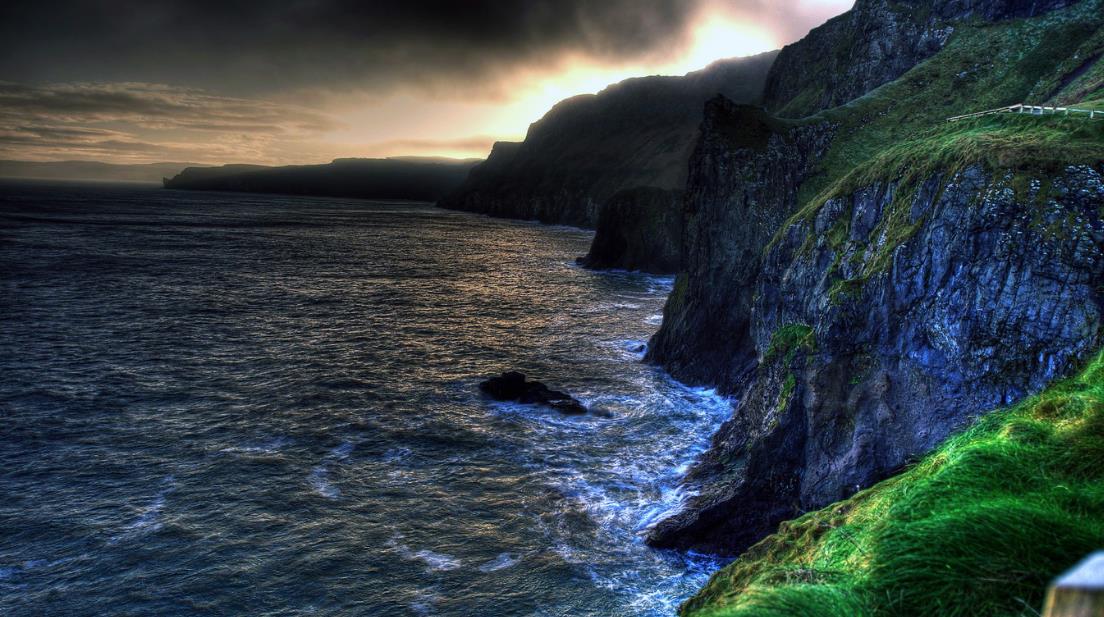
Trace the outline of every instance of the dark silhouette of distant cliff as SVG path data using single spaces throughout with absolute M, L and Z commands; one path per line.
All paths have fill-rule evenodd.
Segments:
M 740 102 L 753 103 L 760 101 L 768 71 L 778 52 L 770 52 L 751 57 L 719 61 L 702 70 L 679 77 L 655 76 L 630 79 L 612 85 L 596 95 L 582 95 L 563 100 L 531 126 L 523 143 L 497 142 L 486 162 L 476 168 L 460 188 L 438 203 L 441 207 L 484 213 L 489 215 L 595 227 L 602 205 L 617 192 L 639 186 L 678 191 L 685 187 L 689 157 L 696 142 L 705 101 L 719 94 Z
M 155 183 L 160 181 L 164 176 L 176 174 L 186 168 L 198 164 L 185 162 L 164 162 L 144 164 L 116 164 L 93 161 L 72 160 L 68 161 L 34 161 L 0 160 L 0 177 L 51 180 L 79 180 L 141 182 Z
M 165 189 L 228 191 L 423 201 L 433 201 L 459 186 L 478 160 L 464 160 L 410 157 L 381 159 L 337 159 L 328 164 L 273 167 L 250 165 L 230 165 L 208 168 L 188 168 L 172 178 L 164 178 Z

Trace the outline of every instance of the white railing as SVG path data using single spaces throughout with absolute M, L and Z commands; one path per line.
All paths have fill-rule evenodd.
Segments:
M 1082 109 L 1067 107 L 1042 106 L 1022 104 L 1018 104 L 1010 106 L 947 118 L 949 122 L 1003 113 L 1014 113 L 1036 115 L 1058 115 L 1071 116 L 1082 115 L 1090 119 L 1100 118 L 1104 120 L 1104 110 Z

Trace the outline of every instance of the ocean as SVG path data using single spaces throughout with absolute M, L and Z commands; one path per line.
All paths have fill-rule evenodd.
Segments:
M 0 190 L 0 615 L 669 615 L 721 565 L 710 558 L 647 548 L 641 533 L 686 498 L 676 482 L 730 411 L 730 402 L 708 390 L 686 387 L 643 361 L 640 347 L 655 330 L 673 279 L 636 273 L 587 271 L 573 263 L 588 247 L 592 232 L 443 211 L 426 204 L 172 191 L 141 185 L 5 182 Z M 506 370 L 520 370 L 609 414 L 567 417 L 545 408 L 489 401 L 478 390 L 480 380 Z

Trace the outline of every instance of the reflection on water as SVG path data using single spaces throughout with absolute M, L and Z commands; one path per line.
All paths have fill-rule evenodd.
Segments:
M 675 481 L 729 411 L 727 402 L 707 391 L 685 388 L 640 361 L 640 346 L 653 331 L 671 280 L 635 274 L 588 272 L 571 264 L 587 247 L 590 233 L 441 211 L 422 205 L 175 192 L 131 187 L 7 184 L 0 191 L 0 400 L 4 421 L 0 458 L 0 612 L 5 614 L 636 615 L 669 614 L 718 564 L 644 547 L 640 533 L 683 500 Z M 486 401 L 475 387 L 482 376 L 516 368 L 612 413 L 608 416 L 565 417 L 540 408 Z

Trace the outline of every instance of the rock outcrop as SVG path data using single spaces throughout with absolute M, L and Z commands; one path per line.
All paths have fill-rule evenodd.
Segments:
M 736 104 L 720 96 L 707 103 L 700 142 L 691 162 L 684 214 L 683 267 L 665 307 L 663 326 L 649 345 L 648 360 L 662 364 L 679 379 L 731 388 L 757 363 L 750 343 L 751 309 L 755 283 L 761 268 L 761 249 L 797 207 L 797 189 L 823 154 L 835 131 L 829 122 L 790 127 L 774 119 L 759 108 Z
M 720 61 L 705 69 L 679 77 L 654 76 L 627 80 L 609 87 L 595 95 L 582 95 L 559 102 L 542 118 L 531 125 L 523 143 L 497 143 L 485 163 L 474 169 L 463 185 L 438 203 L 443 207 L 497 216 L 595 228 L 602 205 L 619 191 L 642 186 L 679 191 L 685 186 L 687 162 L 695 144 L 704 102 L 718 93 L 743 102 L 759 101 L 768 70 L 777 52 L 771 52 L 747 58 Z
M 596 269 L 618 269 L 659 274 L 673 274 L 679 271 L 682 233 L 682 192 L 646 187 L 623 190 L 616 194 L 601 208 L 595 236 L 587 255 L 576 260 L 585 267 Z
M 548 407 L 568 415 L 577 415 L 586 413 L 587 409 L 581 402 L 568 394 L 561 391 L 553 390 L 541 382 L 528 380 L 524 374 L 516 371 L 509 371 L 484 381 L 480 385 L 480 389 L 495 400 L 504 401 L 513 401 L 525 404 L 534 404 Z

